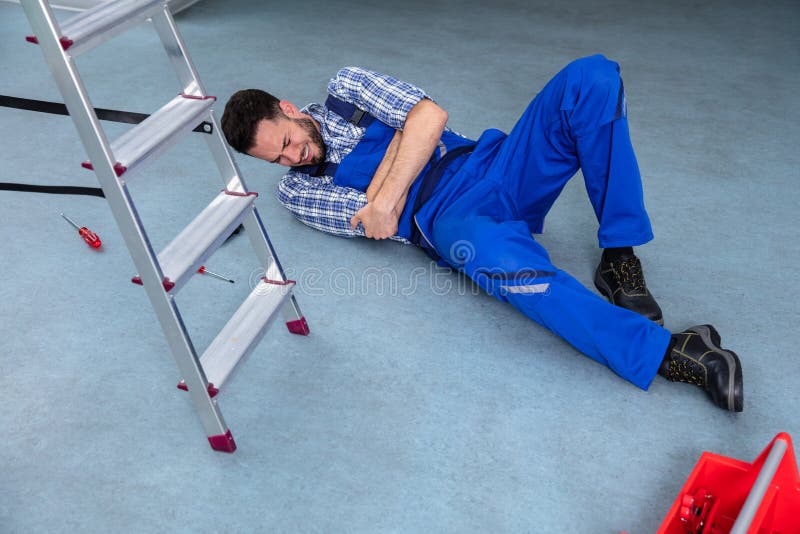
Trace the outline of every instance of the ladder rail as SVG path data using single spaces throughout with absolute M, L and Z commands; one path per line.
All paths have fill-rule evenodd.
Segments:
M 262 265 L 265 270 L 265 278 L 285 282 L 289 280 L 278 260 L 270 240 L 266 232 L 258 210 L 254 210 L 244 221 L 243 224 L 253 246 L 256 250 Z M 305 320 L 293 293 L 281 310 L 288 327 L 290 323 Z
M 205 90 L 199 80 L 198 73 L 168 8 L 151 19 L 169 57 L 180 83 L 185 87 L 184 91 L 198 90 L 200 96 L 206 96 Z M 206 137 L 206 141 L 225 185 L 227 190 L 245 193 L 249 190 L 227 146 L 227 142 L 224 138 L 216 115 L 212 109 L 207 120 L 212 123 L 212 134 Z M 246 218 L 243 224 L 253 247 L 268 278 L 284 282 L 288 280 L 284 270 L 279 261 L 256 209 L 252 214 Z M 282 309 L 285 322 L 290 323 L 302 320 L 302 313 L 293 294 Z
M 199 80 L 199 76 L 169 9 L 165 9 L 153 17 L 152 21 L 173 66 L 179 81 L 185 87 L 184 92 L 195 90 L 199 92 L 196 96 L 207 96 L 204 88 Z M 244 193 L 249 191 L 222 135 L 219 122 L 213 110 L 209 113 L 208 122 L 212 122 L 212 134 L 206 137 L 206 141 L 225 184 L 226 190 Z M 259 217 L 256 212 L 255 218 L 251 217 L 244 223 L 245 227 L 267 276 L 275 280 L 286 281 L 287 279 Z M 298 316 L 291 319 L 300 318 L 298 309 Z
M 227 142 L 222 133 L 219 120 L 214 109 L 212 109 L 209 114 L 207 121 L 211 123 L 212 127 L 211 134 L 204 137 L 226 189 L 230 191 L 245 193 L 249 191 L 247 186 L 236 163 L 227 147 Z
M 114 169 L 113 156 L 104 132 L 100 126 L 81 79 L 70 56 L 61 48 L 59 40 L 60 32 L 50 7 L 45 0 L 24 0 L 22 5 L 29 21 L 39 40 L 39 44 L 68 109 L 83 144 L 94 164 L 94 170 L 134 263 L 140 274 L 147 294 L 164 332 L 171 350 L 184 379 L 190 387 L 190 394 L 208 436 L 224 435 L 228 429 L 215 401 L 206 392 L 206 377 L 182 319 L 172 296 L 162 290 L 163 274 L 123 180 L 117 178 Z
M 39 41 L 39 45 L 71 117 L 90 159 L 97 162 L 101 162 L 113 168 L 114 160 L 106 135 L 100 124 L 85 88 L 70 55 L 65 52 L 58 43 L 60 36 L 59 27 L 49 5 L 46 0 L 23 0 L 22 6 L 32 28 Z M 98 178 L 104 187 L 107 176 L 98 174 Z
M 283 282 L 288 280 L 284 269 L 279 260 L 267 233 L 257 209 L 253 211 L 243 222 L 247 235 L 263 269 L 266 278 Z M 248 191 L 246 184 L 224 138 L 216 113 L 212 109 L 207 120 L 212 123 L 212 134 L 205 137 L 207 143 L 227 189 L 244 192 Z M 285 322 L 290 323 L 302 320 L 303 316 L 293 294 L 287 301 L 282 310 Z
M 183 39 L 175 23 L 169 7 L 165 4 L 162 10 L 153 16 L 151 21 L 162 43 L 185 94 L 196 96 L 208 96 L 200 80 L 199 75 L 189 55 Z
M 227 147 L 227 142 L 224 138 L 216 113 L 212 110 L 207 120 L 212 123 L 213 129 L 212 134 L 204 137 L 221 174 L 228 190 L 247 192 L 248 188 L 230 151 Z M 278 259 L 261 219 L 256 210 L 252 215 L 245 219 L 243 223 L 261 264 L 265 271 L 265 276 L 270 279 L 285 282 L 287 278 L 284 270 Z
M 152 21 L 173 66 L 179 81 L 184 87 L 184 93 L 195 89 L 199 92 L 196 96 L 207 96 L 204 88 L 199 80 L 199 76 L 169 9 L 165 9 L 153 17 Z M 205 138 L 227 190 L 244 193 L 249 191 L 235 162 L 224 138 L 215 113 L 212 109 L 207 120 L 212 123 L 212 134 Z M 286 281 L 287 279 L 259 217 L 256 212 L 255 218 L 251 217 L 244 224 L 267 275 L 275 280 Z

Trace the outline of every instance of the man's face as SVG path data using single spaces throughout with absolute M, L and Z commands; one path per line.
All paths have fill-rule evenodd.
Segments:
M 297 117 L 280 117 L 273 120 L 263 120 L 259 123 L 256 133 L 254 147 L 249 150 L 247 154 L 269 162 L 287 166 L 317 165 L 324 162 L 326 151 L 325 146 L 317 125 L 310 117 L 297 113 Z

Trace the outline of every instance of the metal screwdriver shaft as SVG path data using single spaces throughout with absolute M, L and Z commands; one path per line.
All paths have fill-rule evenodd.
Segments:
M 76 223 L 63 213 L 59 214 L 73 226 L 78 230 L 80 230 L 80 228 Z
M 96 249 L 100 247 L 102 243 L 96 233 L 92 232 L 85 227 L 81 227 L 73 221 L 63 213 L 59 214 L 66 220 L 74 227 L 77 229 L 79 234 L 87 244 L 91 247 Z
M 212 276 L 230 283 L 235 283 L 235 281 L 231 279 L 229 279 L 221 275 L 214 272 L 207 270 L 204 265 L 203 267 L 202 264 L 198 270 L 198 273 L 211 275 Z

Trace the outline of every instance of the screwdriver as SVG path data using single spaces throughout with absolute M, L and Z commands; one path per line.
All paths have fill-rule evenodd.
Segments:
M 212 276 L 230 283 L 235 283 L 235 281 L 231 279 L 229 279 L 221 275 L 206 269 L 202 264 L 198 270 L 198 273 L 211 275 Z
M 85 227 L 80 227 L 73 221 L 63 213 L 59 214 L 79 231 L 77 232 L 89 246 L 96 249 L 100 247 L 102 243 L 96 233 L 92 232 Z

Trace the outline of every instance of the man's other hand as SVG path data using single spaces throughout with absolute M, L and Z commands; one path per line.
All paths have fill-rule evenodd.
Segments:
M 350 220 L 351 228 L 356 229 L 359 223 L 363 225 L 366 237 L 374 239 L 384 239 L 392 237 L 396 234 L 398 227 L 398 216 L 395 210 L 384 211 L 378 208 L 375 203 L 369 203 L 358 211 Z

